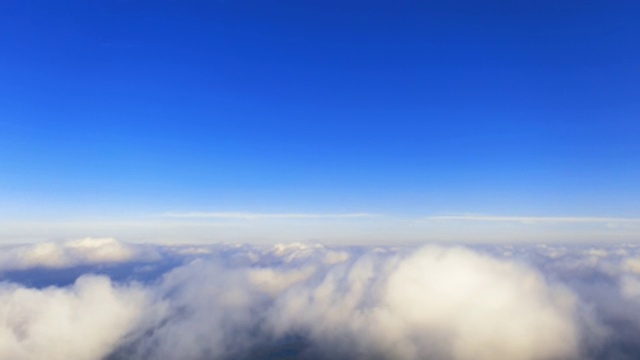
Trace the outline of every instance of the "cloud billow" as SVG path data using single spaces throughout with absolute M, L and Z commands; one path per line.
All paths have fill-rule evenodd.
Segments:
M 635 247 L 615 246 L 597 248 L 579 247 L 500 246 L 474 247 L 428 246 L 420 248 L 364 247 L 332 247 L 298 244 L 270 246 L 229 245 L 186 246 L 141 246 L 95 241 L 74 254 L 74 259 L 88 259 L 81 254 L 107 244 L 122 253 L 136 254 L 119 264 L 136 263 L 127 270 L 140 274 L 153 265 L 165 270 L 151 279 L 115 281 L 109 273 L 82 275 L 66 286 L 34 288 L 5 280 L 0 289 L 0 358 L 35 359 L 51 353 L 47 358 L 84 359 L 235 359 L 239 358 L 370 359 L 633 359 L 640 349 L 634 336 L 640 329 L 640 296 L 640 257 Z M 92 257 L 96 267 L 114 257 Z M 10 268 L 5 257 L 0 257 L 0 269 Z M 27 263 L 14 258 L 11 265 Z M 31 254 L 31 250 L 23 248 L 20 254 Z

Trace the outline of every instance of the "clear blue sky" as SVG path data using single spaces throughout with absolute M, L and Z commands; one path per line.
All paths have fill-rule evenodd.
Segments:
M 7 221 L 132 217 L 170 212 L 225 212 L 325 214 L 364 213 L 417 218 L 450 214 L 482 214 L 506 216 L 640 218 L 640 4 L 636 1 L 187 1 L 9 1 L 0 3 L 0 214 Z

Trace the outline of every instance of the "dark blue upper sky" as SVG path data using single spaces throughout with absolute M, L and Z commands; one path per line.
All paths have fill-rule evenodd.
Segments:
M 235 210 L 269 212 L 367 212 L 405 214 L 480 213 L 549 216 L 640 216 L 637 205 L 640 198 L 640 4 L 636 1 L 203 1 L 49 1 L 11 0 L 0 3 L 0 196 L 3 216 L 14 218 L 122 214 L 136 212 Z

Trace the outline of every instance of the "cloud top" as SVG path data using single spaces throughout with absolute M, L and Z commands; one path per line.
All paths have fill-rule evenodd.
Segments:
M 640 326 L 640 272 L 636 270 L 640 252 L 636 246 L 584 247 L 552 246 L 428 246 L 420 248 L 366 247 L 330 247 L 319 245 L 295 244 L 271 246 L 230 245 L 152 246 L 157 257 L 144 257 L 149 249 L 106 239 L 86 239 L 78 241 L 6 249 L 14 258 L 0 257 L 0 268 L 42 266 L 62 267 L 82 263 L 99 268 L 104 264 L 121 264 L 114 271 L 146 272 L 149 268 L 164 269 L 147 282 L 116 282 L 108 275 L 83 275 L 67 286 L 51 286 L 37 289 L 6 281 L 0 284 L 0 357 L 15 359 L 41 358 L 135 360 L 266 358 L 289 357 L 311 359 L 519 359 L 634 359 L 640 352 L 637 336 Z
M 131 329 L 143 312 L 146 294 L 143 290 L 133 287 L 117 287 L 107 277 L 82 276 L 69 288 L 48 288 L 40 290 L 26 288 L 12 284 L 0 283 L 0 358 L 20 360 L 44 359 L 59 360 L 94 360 L 104 358 L 117 347 Z
M 84 265 L 127 262 L 137 260 L 152 260 L 157 258 L 158 254 L 152 249 L 120 242 L 112 238 L 83 238 L 83 239 L 61 242 L 46 242 L 29 245 L 6 247 L 0 252 L 0 270 L 21 270 L 33 268 L 61 268 Z

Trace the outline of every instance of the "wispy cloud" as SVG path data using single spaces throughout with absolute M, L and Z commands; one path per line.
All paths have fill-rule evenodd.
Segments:
M 241 212 L 169 212 L 161 215 L 161 217 L 187 219 L 215 219 L 248 220 L 279 219 L 340 219 L 363 218 L 367 218 L 379 216 L 379 215 L 367 213 L 263 213 Z
M 587 217 L 565 216 L 556 217 L 532 216 L 507 216 L 479 215 L 470 214 L 468 215 L 454 215 L 432 216 L 425 218 L 425 220 L 432 221 L 474 221 L 497 222 L 516 222 L 528 224 L 543 223 L 604 223 L 609 224 L 613 223 L 620 224 L 640 224 L 640 218 L 606 217 Z

